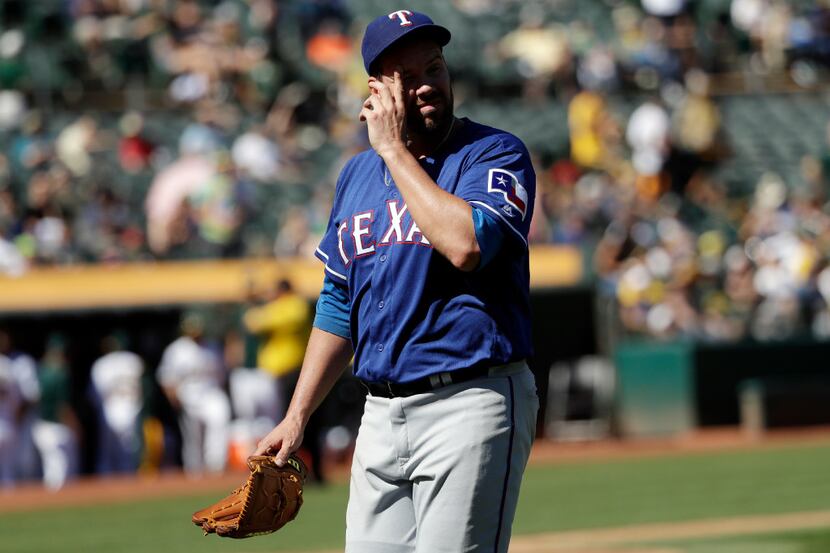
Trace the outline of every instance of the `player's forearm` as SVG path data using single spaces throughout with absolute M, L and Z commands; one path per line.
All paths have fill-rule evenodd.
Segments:
M 435 249 L 445 257 L 457 268 L 463 271 L 471 271 L 477 267 L 480 257 L 479 245 L 476 238 L 471 206 L 460 198 L 440 188 L 430 177 L 414 157 L 404 146 L 382 150 L 381 155 L 405 201 L 410 215 Z
M 300 376 L 289 408 L 286 417 L 290 417 L 301 422 L 304 427 L 312 413 L 322 402 L 340 376 L 350 360 L 353 353 L 350 341 L 334 334 L 315 328 L 311 332 Z

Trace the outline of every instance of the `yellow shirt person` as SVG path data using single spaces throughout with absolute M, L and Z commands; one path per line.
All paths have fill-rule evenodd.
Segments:
M 280 281 L 277 286 L 275 297 L 272 301 L 260 307 L 250 309 L 245 313 L 243 321 L 248 331 L 260 336 L 262 340 L 257 357 L 258 367 L 275 377 L 281 377 L 299 369 L 302 363 L 311 327 L 311 310 L 307 301 L 293 292 L 289 281 Z

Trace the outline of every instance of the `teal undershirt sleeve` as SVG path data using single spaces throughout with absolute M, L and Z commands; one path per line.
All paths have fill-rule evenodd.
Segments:
M 495 217 L 473 206 L 472 213 L 475 233 L 480 252 L 480 260 L 477 270 L 479 270 L 486 266 L 496 256 L 500 249 L 504 240 L 504 231 L 502 226 Z
M 334 281 L 327 273 L 317 302 L 315 318 L 313 322 L 313 326 L 325 331 L 347 339 L 351 339 L 349 316 L 350 312 L 350 302 L 347 289 L 344 285 Z

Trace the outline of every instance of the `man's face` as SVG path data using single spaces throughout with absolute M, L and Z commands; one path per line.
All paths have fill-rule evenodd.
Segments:
M 403 89 L 403 93 L 406 103 L 407 129 L 418 134 L 434 134 L 440 137 L 445 133 L 453 118 L 453 97 L 448 69 L 440 48 L 434 41 L 424 38 L 416 38 L 394 47 L 381 58 L 379 68 L 381 74 L 379 78 L 388 86 L 392 85 L 395 68 L 400 67 Z

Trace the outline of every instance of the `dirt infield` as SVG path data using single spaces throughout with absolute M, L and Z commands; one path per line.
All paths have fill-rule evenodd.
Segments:
M 605 460 L 680 455 L 718 451 L 746 451 L 791 445 L 796 446 L 830 443 L 830 427 L 813 427 L 802 429 L 792 429 L 771 431 L 760 437 L 749 436 L 736 428 L 728 428 L 691 432 L 677 437 L 665 438 L 590 441 L 582 442 L 564 442 L 537 441 L 532 452 L 530 462 L 535 463 L 580 462 L 588 460 Z
M 177 471 L 158 475 L 97 478 L 84 478 L 67 484 L 63 489 L 54 492 L 46 490 L 38 484 L 29 484 L 10 490 L 0 491 L 0 513 L 18 511 L 30 511 L 45 508 L 53 508 L 130 502 L 135 500 L 171 497 L 199 492 L 227 491 L 239 485 L 245 475 L 241 473 L 230 473 L 219 476 L 204 476 L 197 479 L 188 477 Z
M 604 552 L 675 553 L 674 550 L 659 547 L 649 548 L 638 547 L 632 550 L 631 545 L 652 542 L 759 534 L 830 527 L 830 510 L 817 512 L 794 513 L 672 523 L 652 524 L 584 531 L 560 532 L 518 536 L 511 541 L 510 553 L 597 553 Z
M 675 455 L 685 455 L 697 452 L 750 450 L 791 445 L 824 444 L 830 442 L 830 428 L 820 428 L 807 430 L 769 433 L 761 440 L 747 438 L 736 429 L 700 432 L 677 438 L 657 440 L 613 440 L 578 443 L 558 443 L 542 440 L 537 441 L 531 455 L 531 464 L 551 464 Z M 0 512 L 29 511 L 43 508 L 130 502 L 135 500 L 171 497 L 197 492 L 227 491 L 239 485 L 245 475 L 236 471 L 219 476 L 189 477 L 178 471 L 154 475 L 107 478 L 85 478 L 71 483 L 57 492 L 48 491 L 38 484 L 29 484 L 10 490 L 0 491 Z M 345 481 L 348 477 L 348 466 L 340 464 L 327 467 L 327 473 L 333 481 Z

